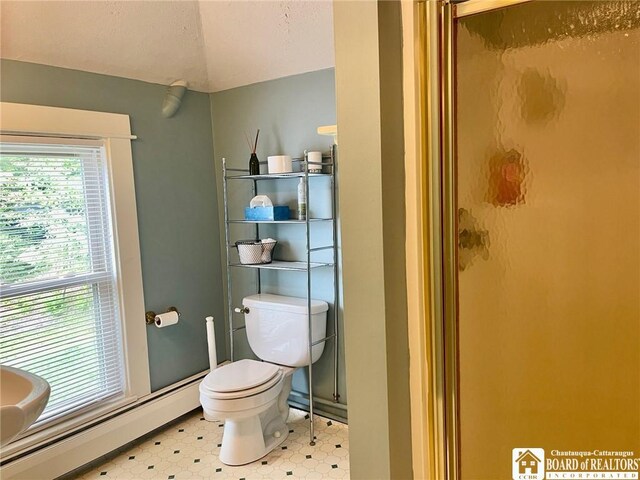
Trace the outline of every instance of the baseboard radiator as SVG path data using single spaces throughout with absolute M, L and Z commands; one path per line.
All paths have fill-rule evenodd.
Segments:
M 198 386 L 202 378 L 209 371 L 205 371 L 152 394 L 118 414 L 108 416 L 103 420 L 97 420 L 95 424 L 87 428 L 79 428 L 77 432 L 72 432 L 58 440 L 31 447 L 27 452 L 5 462 L 0 469 L 0 475 L 3 480 L 50 480 L 66 474 L 107 454 L 135 440 L 193 410 L 200 406 Z

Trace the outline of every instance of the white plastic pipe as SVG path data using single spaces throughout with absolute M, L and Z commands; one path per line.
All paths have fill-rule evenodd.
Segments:
M 212 371 L 217 368 L 217 359 L 215 337 L 214 321 L 214 317 L 208 316 L 206 319 L 206 327 L 208 347 L 208 353 L 209 357 L 210 369 Z M 219 420 L 212 417 L 203 411 L 205 420 L 211 422 L 215 422 Z
M 211 315 L 206 318 L 206 327 L 208 347 L 208 351 L 210 367 L 211 372 L 217 368 L 217 358 L 215 336 L 214 319 Z
M 168 87 L 162 106 L 162 115 L 166 118 L 170 118 L 177 112 L 181 105 L 183 96 L 186 92 L 188 85 L 186 81 L 182 80 L 177 80 Z

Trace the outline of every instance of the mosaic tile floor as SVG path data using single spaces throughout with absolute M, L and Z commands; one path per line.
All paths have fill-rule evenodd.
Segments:
M 218 458 L 223 429 L 221 423 L 204 421 L 201 410 L 194 412 L 178 423 L 173 424 L 114 456 L 106 458 L 105 462 L 72 478 L 81 479 L 118 479 L 123 480 L 164 479 L 168 480 L 195 479 L 228 480 L 277 479 L 349 479 L 348 436 L 348 426 L 316 415 L 315 426 L 317 439 L 315 447 L 309 445 L 309 424 L 306 412 L 291 409 L 288 424 L 291 432 L 285 442 L 263 458 L 251 464 L 237 467 L 225 466 Z

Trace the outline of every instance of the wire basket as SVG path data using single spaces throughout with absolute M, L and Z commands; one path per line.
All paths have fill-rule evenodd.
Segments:
M 276 240 L 269 239 L 265 240 L 237 240 L 235 245 L 238 250 L 239 258 L 241 264 L 246 265 L 267 264 L 272 262 L 272 252 L 277 242 Z

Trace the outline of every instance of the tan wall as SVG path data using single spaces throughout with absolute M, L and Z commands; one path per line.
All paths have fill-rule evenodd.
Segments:
M 461 28 L 458 39 L 458 123 L 459 207 L 469 210 L 490 237 L 486 260 L 477 254 L 460 274 L 460 362 L 462 470 L 464 480 L 511 478 L 511 448 L 524 447 L 566 450 L 594 449 L 635 450 L 640 458 L 640 147 L 640 29 L 571 38 L 502 51 L 489 49 L 481 37 Z M 500 149 L 521 151 L 528 166 L 524 204 L 510 207 L 495 206 L 488 202 L 488 159 Z M 536 84 L 535 75 L 541 75 L 545 82 Z M 482 21 L 480 17 L 463 21 Z
M 336 58 L 336 86 L 339 151 L 339 165 L 346 365 L 349 394 L 349 422 L 351 478 L 356 479 L 411 479 L 411 455 L 406 293 L 404 266 L 404 171 L 403 167 L 401 31 L 400 4 L 395 2 L 350 2 L 338 1 L 333 3 Z

